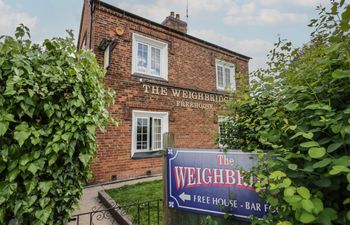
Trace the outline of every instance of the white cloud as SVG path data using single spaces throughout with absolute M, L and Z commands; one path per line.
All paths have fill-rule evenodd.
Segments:
M 175 13 L 179 13 L 184 20 L 186 14 L 186 10 L 187 0 L 179 0 L 175 1 L 171 0 L 158 0 L 152 3 L 143 2 L 139 4 L 132 4 L 126 1 L 115 3 L 117 6 L 133 13 L 149 19 L 153 20 L 157 22 L 161 22 L 169 15 L 170 11 L 175 11 Z M 202 16 L 207 15 L 211 13 L 215 13 L 226 8 L 230 4 L 231 0 L 189 0 L 188 3 L 189 12 L 189 16 L 192 17 L 201 15 Z
M 309 20 L 306 14 L 299 13 L 283 12 L 279 11 L 275 9 L 266 8 L 262 8 L 258 6 L 253 2 L 248 3 L 243 5 L 233 4 L 229 10 L 224 18 L 224 22 L 227 24 L 243 24 L 254 25 L 271 24 L 292 23 L 305 23 Z
M 302 13 L 300 9 L 319 5 L 320 4 L 326 4 L 329 0 L 295 0 L 291 1 L 279 0 L 214 0 L 188 0 L 190 17 L 217 16 L 221 17 L 224 16 L 224 22 L 227 24 L 267 25 L 276 24 L 281 24 L 288 25 L 292 23 L 307 23 L 309 19 L 306 13 Z M 175 1 L 171 0 L 166 0 L 144 1 L 134 4 L 124 0 L 124 1 L 115 4 L 119 7 L 146 18 L 153 20 L 157 22 L 161 22 L 168 16 L 170 11 L 175 11 L 175 13 L 180 13 L 182 18 L 184 19 L 186 15 L 186 10 L 187 0 L 179 0 Z
M 252 39 L 238 40 L 232 37 L 227 36 L 223 34 L 210 29 L 205 30 L 195 30 L 191 32 L 191 35 L 208 41 L 229 49 L 236 52 L 252 57 L 252 59 L 249 64 L 250 64 L 250 72 L 258 68 L 265 67 L 266 56 L 271 49 L 273 48 L 273 44 L 265 40 L 261 39 Z
M 308 7 L 312 6 L 316 6 L 320 4 L 324 5 L 325 4 L 329 3 L 329 1 L 327 0 L 295 0 L 291 1 L 279 0 L 258 0 L 258 2 L 262 5 L 274 5 L 278 4 L 283 5 L 287 5 L 285 4 L 291 5 L 308 6 Z
M 252 2 L 246 4 L 243 4 L 241 7 L 241 13 L 244 14 L 249 14 L 253 13 L 256 9 L 256 4 Z
M 126 2 L 124 2 L 120 4 L 120 7 L 137 15 L 139 15 L 148 19 L 150 19 L 157 22 L 161 22 L 169 13 L 170 11 L 164 6 L 158 5 L 158 3 L 154 5 L 140 4 L 129 4 Z
M 16 27 L 20 24 L 22 23 L 23 24 L 31 29 L 33 29 L 35 26 L 37 22 L 37 17 L 28 15 L 27 13 L 23 12 L 17 12 L 9 6 L 5 4 L 2 0 L 0 0 L 0 35 L 7 34 L 5 35 L 10 35 L 14 32 Z
M 229 0 L 214 0 L 216 1 L 210 0 L 189 0 L 189 8 L 194 14 L 212 12 L 216 12 L 223 9 L 229 4 L 232 2 Z M 185 0 L 182 1 L 185 2 Z

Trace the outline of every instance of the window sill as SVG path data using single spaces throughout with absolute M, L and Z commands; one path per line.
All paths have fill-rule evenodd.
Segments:
M 228 94 L 226 93 L 231 93 L 237 90 L 235 88 L 223 89 L 218 89 L 217 87 L 217 92 L 219 93 Z
M 155 158 L 162 157 L 162 155 L 160 151 L 155 151 L 151 152 L 135 152 L 131 158 L 134 159 L 140 159 L 151 158 Z
M 137 73 L 133 73 L 132 76 L 143 78 L 148 79 L 156 80 L 160 81 L 164 81 L 168 82 L 168 80 L 162 77 L 159 77 L 145 74 Z

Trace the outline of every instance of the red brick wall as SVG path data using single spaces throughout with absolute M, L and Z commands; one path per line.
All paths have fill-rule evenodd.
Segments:
M 119 121 L 119 126 L 109 126 L 106 132 L 98 134 L 98 152 L 92 165 L 94 176 L 92 183 L 110 180 L 112 175 L 116 175 L 118 180 L 145 175 L 147 170 L 151 170 L 153 174 L 161 173 L 161 158 L 131 159 L 131 136 L 132 110 L 157 111 L 169 112 L 169 132 L 175 133 L 175 142 L 177 147 L 213 148 L 217 147 L 214 143 L 218 129 L 217 118 L 219 105 L 214 102 L 214 109 L 185 108 L 176 106 L 176 100 L 181 100 L 170 95 L 166 96 L 148 94 L 144 94 L 143 82 L 139 82 L 141 77 L 131 76 L 132 36 L 133 32 L 165 42 L 169 44 L 168 63 L 168 82 L 162 82 L 165 85 L 172 85 L 212 92 L 216 92 L 215 59 L 221 59 L 236 64 L 236 73 L 248 74 L 248 60 L 241 57 L 214 47 L 201 43 L 186 36 L 126 15 L 107 9 L 102 6 L 97 6 L 94 17 L 93 30 L 93 49 L 99 62 L 103 66 L 103 52 L 98 50 L 98 45 L 103 38 L 118 39 L 118 43 L 113 51 L 110 65 L 105 80 L 106 86 L 116 90 L 116 104 L 110 108 L 111 115 Z M 122 27 L 126 32 L 119 38 L 115 33 L 115 27 Z M 237 76 L 236 83 L 239 88 L 241 82 L 247 77 Z M 171 92 L 169 86 L 167 92 Z
M 89 46 L 90 38 L 90 26 L 91 16 L 89 4 L 89 0 L 84 0 L 84 1 L 81 18 L 80 30 L 79 32 L 77 44 L 78 48 L 81 48 L 82 46 L 83 41 L 85 40 L 86 44 L 87 47 L 91 47 Z

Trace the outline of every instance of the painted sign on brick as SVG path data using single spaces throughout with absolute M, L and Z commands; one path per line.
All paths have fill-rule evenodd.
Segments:
M 252 177 L 247 180 L 243 178 L 242 170 L 248 171 L 256 162 L 256 155 L 251 153 L 246 153 L 239 151 L 231 151 L 224 153 L 217 150 L 187 149 L 179 149 L 167 148 L 168 203 L 168 207 L 199 213 L 221 216 L 227 213 L 240 220 L 248 220 L 250 215 L 261 218 L 269 212 L 269 205 L 264 201 L 259 198 L 259 193 L 257 193 L 253 187 L 253 183 L 256 182 L 256 178 Z

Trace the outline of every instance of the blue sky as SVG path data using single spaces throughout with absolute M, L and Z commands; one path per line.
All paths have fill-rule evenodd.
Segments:
M 265 66 L 266 55 L 280 36 L 291 40 L 297 47 L 309 41 L 309 34 L 312 30 L 306 26 L 311 18 L 317 18 L 316 6 L 320 4 L 328 4 L 328 0 L 188 0 L 189 18 L 186 20 L 186 10 L 187 0 L 104 0 L 109 3 L 123 9 L 160 23 L 172 11 L 180 14 L 183 20 L 188 21 L 188 33 L 192 35 L 249 56 L 253 58 L 250 63 L 250 71 Z M 40 42 L 46 38 L 61 36 L 66 36 L 65 29 L 73 29 L 76 36 L 79 29 L 83 0 L 0 0 L 0 35 L 7 34 L 12 34 L 18 24 L 23 23 L 31 29 L 33 41 Z

